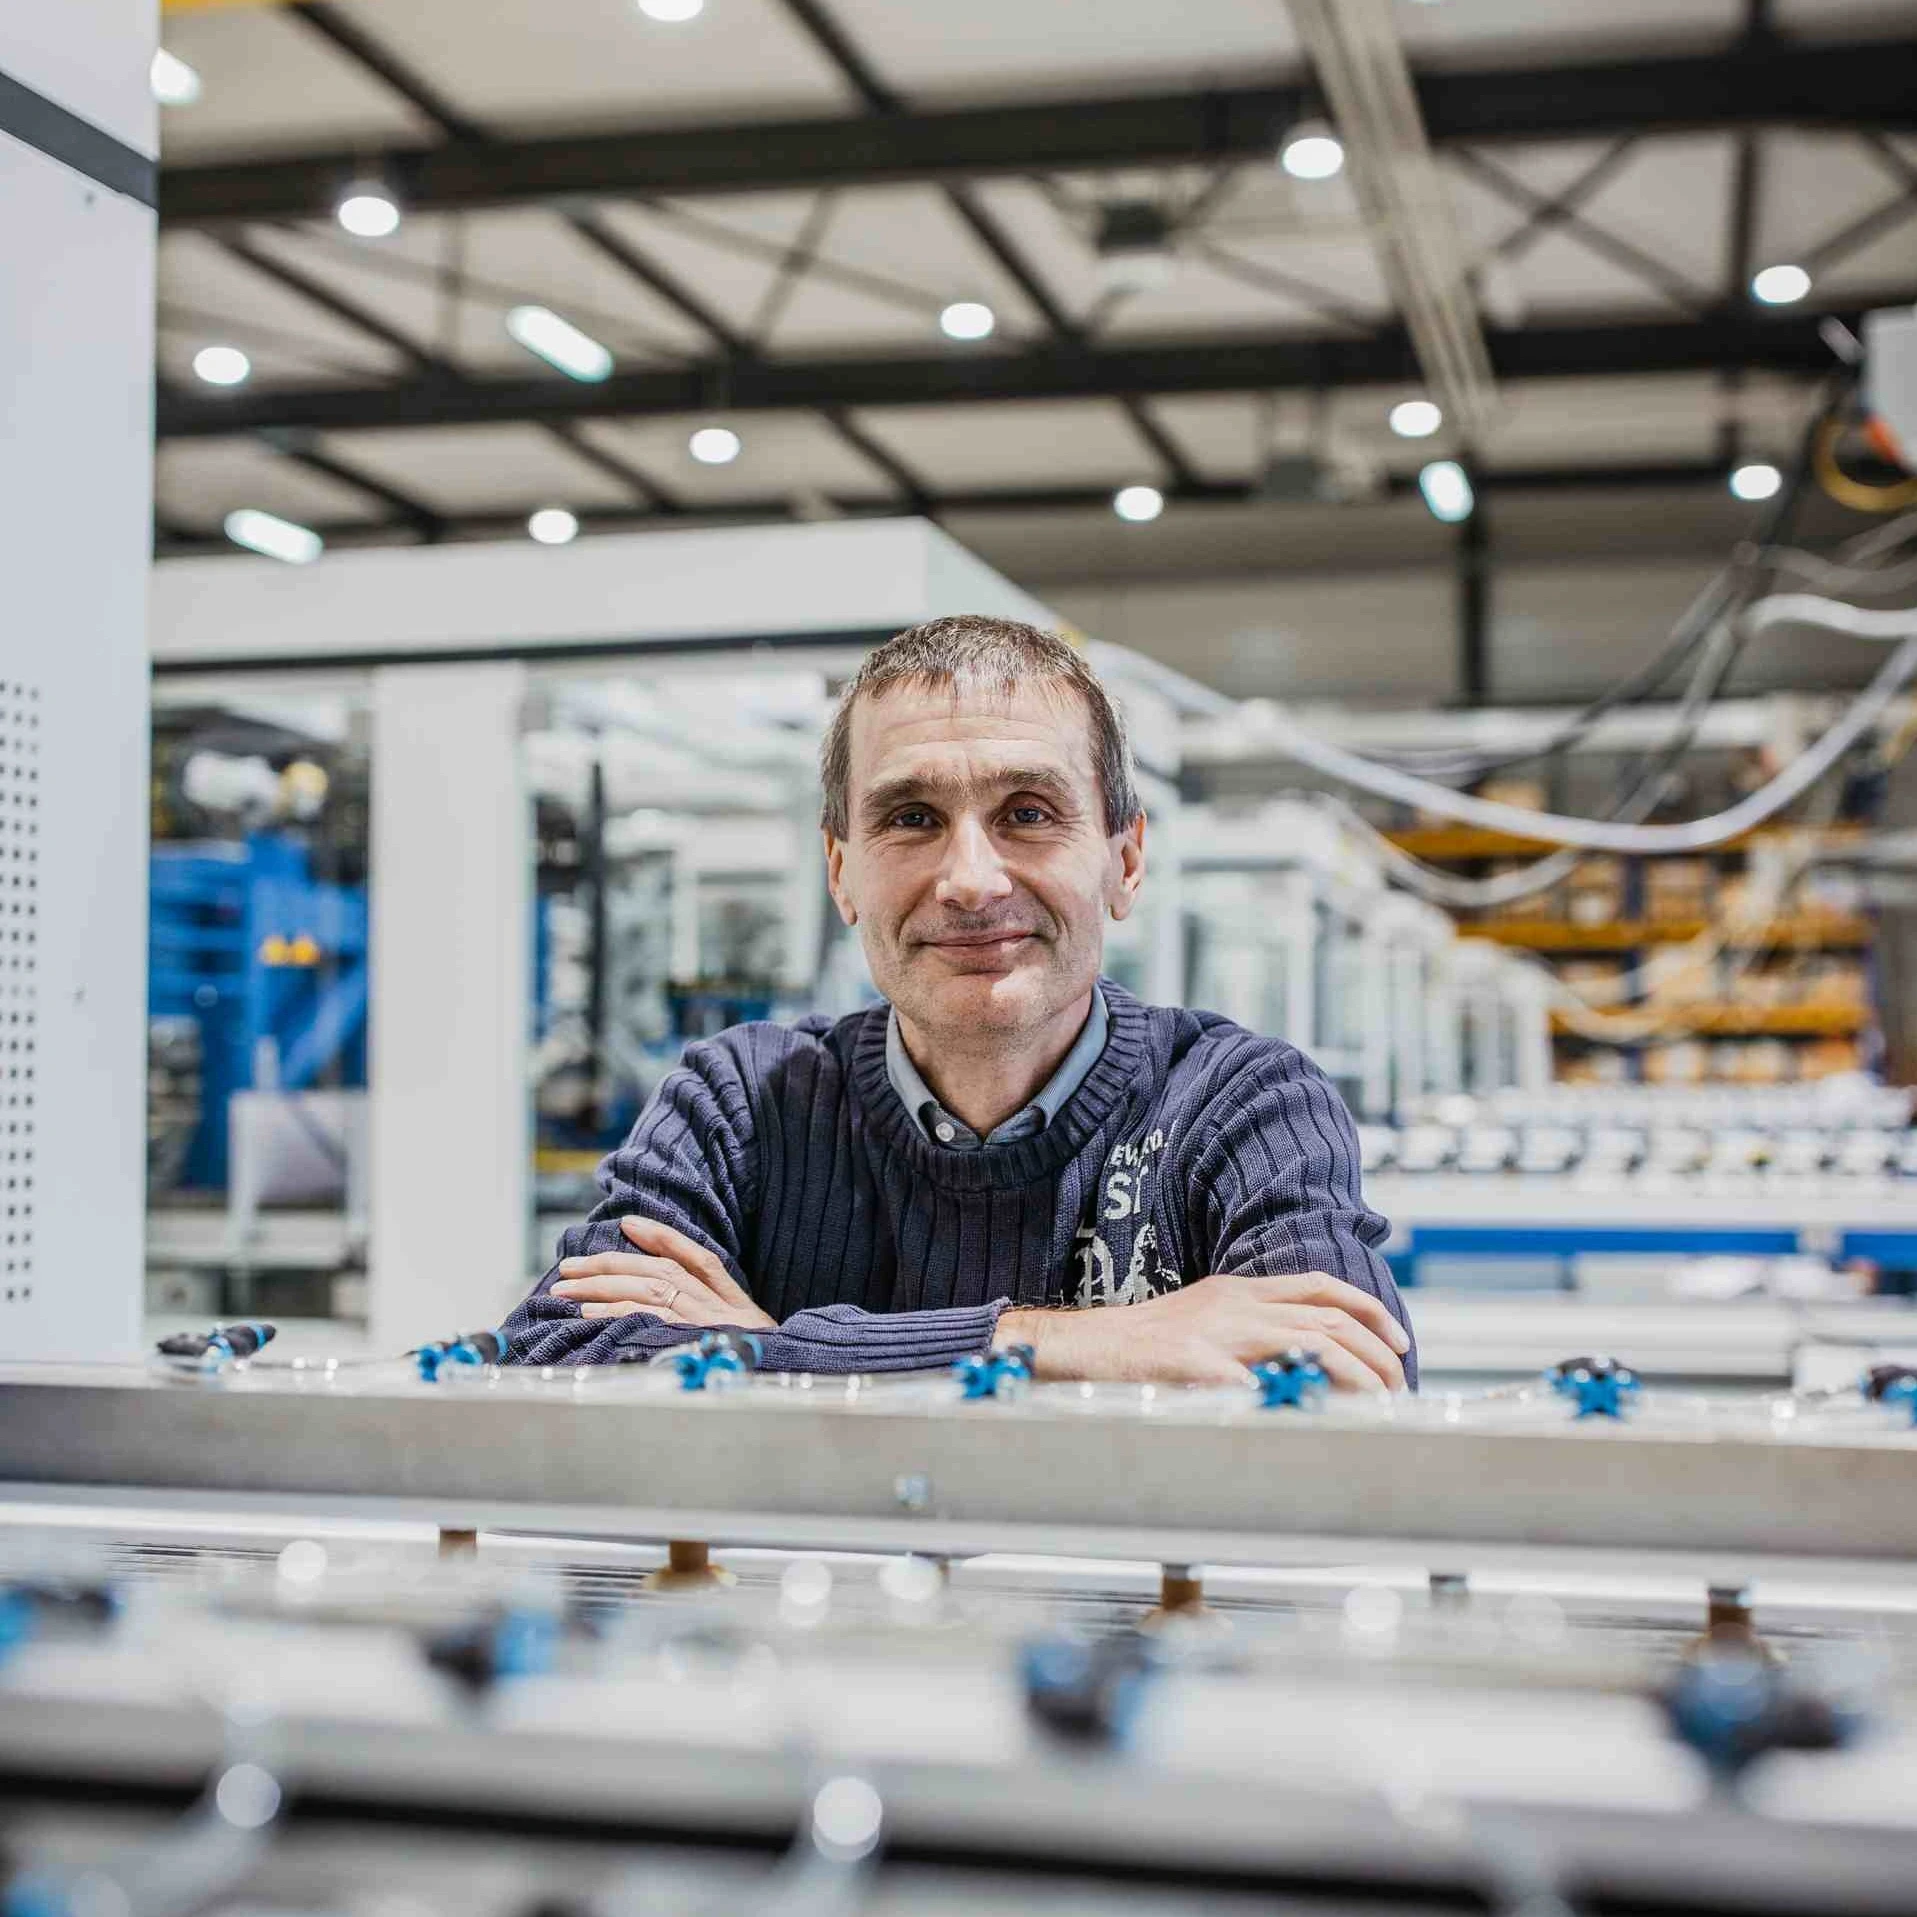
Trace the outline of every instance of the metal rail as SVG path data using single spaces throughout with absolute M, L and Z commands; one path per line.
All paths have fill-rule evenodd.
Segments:
M 1066 1387 L 1017 1405 L 951 1403 L 938 1385 L 766 1387 L 724 1396 L 687 1397 L 626 1373 L 594 1373 L 577 1389 L 508 1372 L 495 1389 L 410 1386 L 363 1373 L 333 1385 L 167 1386 L 133 1368 L 0 1369 L 0 1495 L 82 1502 L 107 1492 L 183 1502 L 423 1517 L 450 1529 L 521 1528 L 605 1535 L 958 1553 L 1037 1549 L 1095 1556 L 1254 1564 L 1361 1560 L 1484 1567 L 1534 1557 L 1639 1552 L 1712 1575 L 1755 1576 L 1782 1560 L 1866 1563 L 1897 1578 L 1917 1568 L 1917 1432 L 1860 1418 L 1771 1435 L 1720 1420 L 1562 1423 L 1417 1405 L 1386 1421 L 1339 1408 L 1321 1416 L 1250 1412 L 1215 1394 L 1161 1394 L 1147 1407 L 1110 1394 L 1088 1402 Z

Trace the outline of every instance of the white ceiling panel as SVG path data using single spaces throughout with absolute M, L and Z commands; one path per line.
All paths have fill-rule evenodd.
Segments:
M 1260 473 L 1273 450 L 1320 449 L 1390 471 L 1411 471 L 1428 459 L 1455 450 L 1447 433 L 1414 443 L 1392 435 L 1387 423 L 1388 410 L 1401 399 L 1426 397 L 1422 386 L 1334 392 L 1323 397 L 1306 393 L 1179 396 L 1151 401 L 1150 410 L 1207 480 L 1244 483 Z
M 1561 230 L 1549 233 L 1515 257 L 1500 262 L 1498 273 L 1500 297 L 1517 321 L 1577 313 L 1590 317 L 1606 313 L 1641 313 L 1667 317 L 1683 310 L 1672 298 L 1636 272 L 1602 256 Z
M 829 114 L 856 104 L 843 82 L 777 0 L 712 0 L 695 19 L 671 25 L 649 19 L 629 0 L 539 0 L 539 4 L 477 4 L 475 0 L 338 0 L 354 21 L 423 75 L 463 113 L 495 132 L 616 124 L 629 126 Z
M 1727 253 L 1736 146 L 1729 136 L 1700 136 L 1645 142 L 1580 210 L 1593 224 L 1663 262 L 1689 284 L 1698 287 L 1707 305 L 1720 296 L 1729 263 Z
M 162 110 L 162 159 L 173 164 L 321 148 L 433 144 L 439 137 L 436 129 L 383 84 L 299 21 L 292 9 L 228 7 L 166 15 L 162 43 L 199 73 L 204 91 L 194 105 Z
M 822 502 L 837 498 L 882 501 L 897 498 L 896 490 L 884 475 L 819 418 L 806 414 L 754 414 L 596 423 L 584 429 L 588 438 L 631 463 L 689 505 L 722 506 L 818 496 Z M 719 423 L 729 425 L 744 441 L 740 455 L 730 466 L 706 466 L 693 459 L 688 450 L 689 435 L 699 427 Z
M 863 429 L 895 451 L 939 491 L 1119 485 L 1160 480 L 1159 462 L 1118 407 L 1106 402 L 1037 403 L 872 409 L 857 416 Z
M 610 347 L 622 364 L 676 363 L 699 354 L 704 340 L 691 323 L 543 210 L 523 209 L 463 217 L 409 220 L 387 241 L 356 241 L 329 225 L 252 235 L 258 249 L 296 267 L 431 351 L 480 372 L 538 372 L 542 366 L 505 331 L 505 314 L 518 303 L 549 305 Z
M 962 11 L 910 0 L 832 0 L 832 12 L 888 84 L 918 103 L 1233 85 L 1296 64 L 1301 56 L 1288 12 L 1275 0 L 1117 0 L 966 0 Z
M 796 245 L 818 196 L 796 192 L 644 207 L 610 205 L 599 209 L 605 223 L 675 279 L 696 289 L 702 301 L 738 333 L 748 335 L 781 274 L 786 254 Z
M 533 303 L 549 306 L 613 348 L 621 359 L 647 363 L 698 357 L 711 345 L 702 329 L 571 228 L 560 213 L 530 208 L 468 216 L 463 222 L 442 221 L 432 249 L 443 262 L 459 261 L 472 289 L 459 347 L 461 357 L 509 366 L 523 363 L 523 352 L 504 331 L 504 315 L 514 304 Z
M 231 255 L 211 236 L 192 232 L 166 234 L 158 253 L 158 314 L 162 333 L 170 349 L 190 355 L 203 344 L 236 344 L 253 358 L 258 379 L 297 384 L 343 376 L 356 379 L 397 377 L 407 369 L 400 354 Z
M 1310 296 L 1319 286 L 1308 265 L 1273 265 L 1243 246 L 1204 255 L 1180 254 L 1167 285 L 1128 296 L 1111 308 L 1100 331 L 1114 338 L 1178 337 L 1210 333 L 1321 333 L 1339 324 Z M 1282 248 L 1262 251 L 1283 257 Z
M 1913 25 L 1909 0 L 1774 0 L 1776 25 L 1784 32 L 1809 37 L 1836 39 L 1886 37 L 1908 33 Z
M 830 345 L 842 327 L 857 327 L 857 302 L 870 308 L 871 338 L 903 343 L 945 344 L 936 324 L 938 313 L 953 300 L 979 300 L 992 306 L 1002 333 L 1015 338 L 1045 331 L 1042 317 L 937 188 L 908 186 L 834 195 L 817 233 L 817 259 L 769 335 L 772 346 L 790 351 Z
M 630 507 L 637 503 L 635 493 L 534 426 L 504 426 L 334 434 L 326 436 L 323 449 L 443 514 L 530 511 L 548 503 L 578 509 Z
M 1390 10 L 1406 48 L 1418 65 L 1432 68 L 1509 66 L 1593 58 L 1608 52 L 1673 51 L 1726 45 L 1741 30 L 1745 0 L 1538 0 L 1449 0 L 1442 4 L 1394 0 Z
M 1910 196 L 1892 168 L 1861 139 L 1851 135 L 1779 132 L 1764 142 L 1758 248 L 1759 263 L 1800 261 L 1854 221 L 1897 198 Z M 1917 239 L 1905 237 L 1904 277 L 1917 276 Z
M 373 522 L 386 516 L 388 510 L 362 493 L 314 472 L 253 439 L 172 441 L 159 448 L 156 472 L 156 509 L 160 517 L 200 530 L 217 532 L 227 512 L 250 506 L 310 525 L 340 522 Z

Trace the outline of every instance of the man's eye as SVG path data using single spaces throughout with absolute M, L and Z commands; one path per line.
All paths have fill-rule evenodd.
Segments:
M 912 830 L 924 829 L 932 823 L 930 812 L 922 808 L 906 808 L 893 815 L 892 824 L 903 829 Z
M 1009 816 L 1013 825 L 1036 826 L 1047 822 L 1049 815 L 1045 808 L 1037 805 L 1024 805 L 1013 808 Z

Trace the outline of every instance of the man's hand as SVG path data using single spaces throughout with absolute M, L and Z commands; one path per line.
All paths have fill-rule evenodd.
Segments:
M 1042 1380 L 1113 1380 L 1205 1384 L 1241 1382 L 1248 1367 L 1296 1347 L 1313 1353 L 1337 1388 L 1362 1391 L 1402 1390 L 1406 1384 L 1400 1358 L 1411 1348 L 1408 1336 L 1378 1298 L 1330 1276 L 1312 1273 L 1293 1276 L 1212 1275 L 1140 1304 L 1075 1310 L 1008 1310 L 1000 1315 L 993 1348 L 1028 1343 L 1036 1354 L 1036 1375 Z
M 778 1322 L 756 1304 L 713 1253 L 684 1234 L 654 1221 L 627 1214 L 618 1221 L 626 1238 L 640 1250 L 636 1253 L 604 1253 L 560 1261 L 561 1280 L 551 1287 L 551 1294 L 579 1302 L 583 1318 L 608 1318 L 644 1311 L 669 1323 L 759 1330 L 775 1327 Z

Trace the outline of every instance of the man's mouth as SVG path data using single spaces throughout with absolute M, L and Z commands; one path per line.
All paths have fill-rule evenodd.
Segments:
M 1035 935 L 1027 928 L 1007 927 L 983 932 L 948 934 L 921 942 L 947 949 L 966 949 L 983 948 L 1016 942 Z

